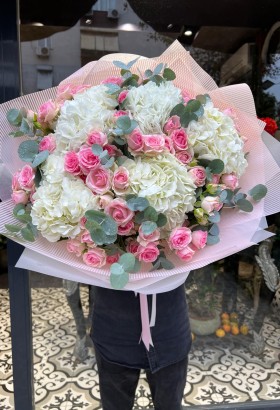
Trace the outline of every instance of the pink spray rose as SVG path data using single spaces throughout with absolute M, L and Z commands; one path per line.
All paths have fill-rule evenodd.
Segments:
M 122 84 L 123 80 L 123 78 L 118 76 L 111 76 L 107 78 L 101 82 L 101 84 L 105 84 L 112 83 L 120 86 Z
M 111 172 L 105 168 L 103 167 L 98 167 L 100 168 L 92 169 L 87 176 L 86 180 L 86 184 L 94 193 L 102 195 L 109 191 L 111 187 Z
M 54 137 L 51 133 L 50 135 L 44 136 L 40 143 L 39 144 L 39 151 L 42 151 L 47 150 L 51 153 L 55 150 L 56 146 L 56 142 Z
M 172 132 L 170 136 L 173 142 L 174 147 L 176 151 L 179 150 L 186 150 L 188 147 L 188 136 L 185 131 L 185 130 L 181 128 L 182 129 L 177 129 Z
M 83 147 L 78 153 L 79 165 L 84 174 L 88 175 L 90 171 L 95 169 L 99 167 L 100 165 L 100 158 L 92 152 L 91 148 L 87 148 Z
M 116 110 L 113 115 L 115 119 L 116 118 L 123 116 L 127 116 L 128 114 L 129 113 L 123 110 Z
M 108 143 L 108 139 L 106 134 L 102 132 L 98 131 L 94 131 L 90 133 L 89 133 L 87 137 L 87 144 L 91 146 L 91 145 L 96 144 L 103 146 Z
M 37 121 L 45 127 L 49 126 L 48 125 L 52 126 L 52 124 L 58 114 L 59 110 L 59 105 L 54 102 L 50 100 L 43 104 L 39 107 L 38 112 Z
M 134 222 L 131 220 L 125 224 L 119 225 L 118 228 L 118 235 L 125 236 L 131 235 L 134 227 Z
M 140 245 L 139 244 L 137 241 L 132 238 L 128 238 L 126 242 L 126 251 L 133 254 L 135 256 L 137 256 L 138 249 Z
M 120 166 L 114 173 L 112 181 L 112 187 L 115 192 L 119 194 L 126 191 L 129 187 L 129 173 L 125 167 Z
M 186 227 L 177 227 L 179 228 L 174 228 L 171 232 L 169 237 L 168 242 L 170 249 L 176 249 L 176 250 L 185 248 L 191 241 L 192 239 L 192 233 L 190 229 Z
M 21 189 L 29 191 L 33 188 L 34 185 L 35 173 L 33 169 L 30 165 L 26 165 L 19 171 L 18 178 L 18 183 Z
M 177 129 L 181 127 L 180 119 L 179 116 L 175 115 L 174 115 L 172 116 L 171 116 L 164 126 L 164 131 L 167 135 L 168 134 L 172 133 L 172 131 Z
M 202 200 L 201 204 L 201 208 L 207 212 L 209 214 L 214 211 L 218 211 L 222 208 L 223 204 L 222 202 L 221 204 L 220 198 L 217 196 L 207 196 Z
M 103 149 L 106 150 L 107 150 L 109 157 L 113 157 L 111 156 L 117 157 L 122 155 L 122 151 L 115 146 L 116 145 L 107 144 L 105 145 L 104 145 Z
M 139 245 L 137 254 L 139 261 L 142 261 L 148 263 L 154 262 L 158 257 L 160 253 L 160 251 L 156 245 L 155 243 L 149 243 L 145 246 Z
M 115 221 L 118 225 L 124 225 L 131 220 L 134 216 L 134 212 L 129 209 L 127 205 L 125 200 L 121 198 L 116 198 L 110 202 L 105 208 L 105 213 L 111 216 Z
M 16 190 L 18 191 L 13 191 L 11 195 L 11 198 L 15 204 L 20 204 L 18 203 L 27 204 L 29 200 L 29 195 L 26 191 L 22 190 Z
M 176 157 L 182 164 L 186 165 L 192 161 L 193 156 L 190 151 L 184 150 L 182 151 L 177 151 L 175 155 Z
M 103 209 L 113 200 L 113 195 L 111 193 L 107 193 L 103 195 L 100 195 L 99 200 L 99 206 L 102 210 Z
M 220 174 L 212 174 L 212 184 L 219 184 L 220 178 Z
M 134 152 L 139 152 L 143 151 L 144 145 L 144 141 L 142 133 L 137 129 L 134 129 L 130 135 L 128 135 L 127 140 L 129 149 Z
M 13 175 L 12 180 L 12 190 L 20 190 L 20 188 L 21 188 L 18 180 L 20 172 L 21 171 L 18 171 Z
M 77 85 L 67 84 L 65 85 L 59 85 L 57 90 L 57 94 L 56 101 L 61 104 L 62 103 L 66 100 L 71 100 L 75 94 L 83 92 L 87 89 L 91 87 L 90 85 Z
M 129 91 L 127 90 L 123 90 L 125 91 L 121 91 L 118 97 L 118 101 L 120 105 L 126 98 Z
M 195 247 L 195 248 L 200 249 L 204 248 L 207 242 L 207 239 L 208 235 L 207 231 L 197 230 L 192 232 L 192 245 L 196 246 Z
M 235 190 L 238 186 L 239 183 L 238 178 L 235 173 L 230 173 L 232 174 L 223 174 L 221 178 L 221 181 L 226 187 L 227 188 L 231 190 Z
M 196 166 L 192 168 L 188 172 L 192 177 L 196 186 L 198 187 L 202 187 L 205 183 L 206 175 L 206 171 L 204 167 L 200 166 Z
M 183 90 L 181 91 L 183 92 L 181 92 L 184 103 L 187 103 L 190 99 L 191 101 L 192 97 L 187 91 Z
M 86 228 L 81 235 L 81 242 L 83 243 L 92 244 L 93 242 L 92 238 L 91 237 L 90 233 Z
M 79 240 L 75 239 L 68 239 L 66 245 L 67 251 L 71 253 L 74 253 L 77 257 L 81 256 L 86 247 L 85 248 L 85 244 L 80 242 Z
M 73 151 L 70 151 L 66 153 L 64 159 L 64 170 L 69 173 L 75 175 L 79 175 L 81 172 L 81 168 L 80 168 L 78 155 Z
M 195 250 L 194 250 L 189 246 L 186 247 L 182 249 L 179 249 L 175 251 L 176 255 L 182 260 L 186 262 L 190 261 L 195 253 Z
M 143 135 L 144 145 L 144 151 L 145 153 L 154 152 L 159 153 L 165 150 L 165 139 L 163 135 L 157 134 L 153 134 L 155 135 Z
M 172 139 L 168 136 L 165 136 L 165 149 L 172 154 L 175 155 L 175 151 Z
M 159 229 L 155 229 L 151 234 L 147 235 L 144 234 L 142 230 L 142 226 L 140 226 L 139 229 L 138 233 L 139 235 L 137 239 L 137 240 L 142 246 L 146 246 L 148 242 L 156 242 L 159 240 L 160 236 L 160 231 Z
M 97 247 L 94 247 L 90 249 L 83 254 L 83 259 L 84 263 L 88 265 L 93 267 L 100 268 L 106 264 L 106 254 L 105 250 Z
M 119 258 L 120 258 L 120 254 L 118 253 L 117 253 L 113 255 L 108 255 L 106 258 L 106 263 L 111 265 L 112 264 L 118 262 Z

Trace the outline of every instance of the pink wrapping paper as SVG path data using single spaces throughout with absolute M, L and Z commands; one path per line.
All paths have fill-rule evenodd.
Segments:
M 268 193 L 265 199 L 256 204 L 252 213 L 241 212 L 223 209 L 220 224 L 220 244 L 208 246 L 196 253 L 191 262 L 184 263 L 171 253 L 167 257 L 177 266 L 170 271 L 162 270 L 150 272 L 151 265 L 143 265 L 141 271 L 136 274 L 131 274 L 129 284 L 124 288 L 151 293 L 156 293 L 174 288 L 184 281 L 189 271 L 206 265 L 250 246 L 270 236 L 269 232 L 263 231 L 266 227 L 265 216 L 280 211 L 280 175 L 279 162 L 280 144 L 266 133 L 264 143 L 261 135 L 265 124 L 256 118 L 253 96 L 248 86 L 241 84 L 218 88 L 212 78 L 194 61 L 190 55 L 176 40 L 161 56 L 152 59 L 140 58 L 131 70 L 136 73 L 151 69 L 160 63 L 166 63 L 176 74 L 175 85 L 194 95 L 209 93 L 215 106 L 221 109 L 233 108 L 237 114 L 240 131 L 247 139 L 244 150 L 249 153 L 247 170 L 240 180 L 243 193 L 260 182 L 268 187 Z M 51 243 L 40 236 L 35 243 L 21 242 L 28 250 L 21 258 L 19 266 L 67 279 L 109 287 L 109 269 L 99 269 L 90 267 L 81 262 L 77 257 L 67 252 L 65 242 Z M 0 205 L 0 232 L 7 234 L 4 225 L 15 223 L 12 213 L 13 204 L 10 198 L 11 175 L 24 165 L 18 157 L 17 148 L 24 138 L 12 138 L 8 136 L 12 129 L 6 118 L 7 111 L 12 108 L 27 107 L 35 111 L 44 102 L 55 97 L 57 89 L 53 88 L 21 97 L 1 105 L 0 110 L 1 137 L 0 142 L 0 175 L 1 181 L 0 196 L 3 201 Z M 117 54 L 88 64 L 63 81 L 62 83 L 98 85 L 106 77 L 119 74 L 119 70 L 110 60 L 132 61 L 133 56 L 126 54 Z M 38 255 L 42 255 L 45 264 L 40 264 Z

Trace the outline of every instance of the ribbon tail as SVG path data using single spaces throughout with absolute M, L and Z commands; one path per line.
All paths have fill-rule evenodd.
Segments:
M 147 299 L 147 295 L 141 294 L 140 292 L 140 309 L 141 313 L 142 331 L 141 338 L 148 352 L 151 344 L 153 347 L 153 343 L 151 335 L 149 320 L 148 303 Z

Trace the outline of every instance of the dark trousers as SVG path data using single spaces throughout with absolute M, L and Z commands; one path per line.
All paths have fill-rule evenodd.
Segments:
M 130 368 L 108 362 L 96 351 L 96 358 L 99 375 L 100 391 L 103 410 L 133 410 L 135 393 L 140 375 L 140 369 Z M 188 359 L 186 358 L 181 361 L 170 365 L 163 368 L 154 373 L 146 369 L 146 375 L 150 388 L 155 410 L 182 410 L 181 404 L 186 380 Z

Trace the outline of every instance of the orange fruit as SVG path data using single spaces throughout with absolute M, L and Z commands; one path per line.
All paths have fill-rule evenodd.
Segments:
M 229 320 L 229 314 L 225 312 L 221 314 L 221 319 L 224 320 L 222 319 Z
M 244 325 L 240 326 L 240 333 L 244 335 L 247 335 L 249 331 L 249 329 L 247 325 L 243 324 Z
M 239 327 L 236 325 L 235 325 L 231 327 L 231 333 L 234 335 L 238 335 L 239 333 Z
M 222 327 L 225 332 L 228 333 L 231 331 L 231 327 L 230 324 L 223 324 L 223 326 Z
M 220 328 L 218 328 L 215 333 L 217 337 L 224 337 L 225 336 L 225 332 L 224 329 Z
M 221 325 L 230 325 L 230 320 L 228 319 L 222 319 L 221 323 L 223 324 Z

